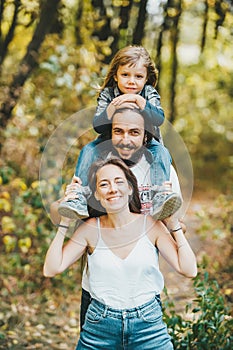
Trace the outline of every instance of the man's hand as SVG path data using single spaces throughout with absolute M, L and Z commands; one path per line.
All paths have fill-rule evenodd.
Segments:
M 171 193 L 172 191 L 172 182 L 170 181 L 165 181 L 164 183 L 163 181 L 162 189 L 163 187 L 163 192 L 167 193 Z

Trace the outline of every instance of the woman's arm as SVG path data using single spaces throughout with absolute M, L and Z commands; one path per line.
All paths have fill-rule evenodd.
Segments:
M 197 266 L 196 259 L 195 255 L 188 242 L 177 219 L 172 222 L 169 227 L 170 233 L 163 224 L 159 222 L 155 223 L 155 225 L 153 229 L 156 236 L 156 244 L 161 254 L 172 267 L 179 273 L 187 277 L 192 278 L 196 276 L 197 272 Z
M 64 197 L 54 202 L 50 205 L 50 217 L 53 224 L 57 225 L 61 221 L 61 217 L 58 211 L 59 204 L 60 204 Z
M 57 231 L 56 235 L 51 244 L 47 252 L 46 256 L 43 270 L 44 276 L 48 277 L 52 277 L 62 272 L 71 265 L 83 255 L 86 249 L 87 245 L 87 241 L 85 237 L 86 226 L 87 225 L 83 224 L 78 228 L 65 246 L 63 246 L 66 234 L 67 234 L 69 222 L 67 218 L 62 218 Z

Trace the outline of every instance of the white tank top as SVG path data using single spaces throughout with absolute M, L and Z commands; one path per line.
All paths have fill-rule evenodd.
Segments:
M 142 233 L 133 249 L 125 259 L 122 259 L 113 253 L 104 242 L 101 236 L 100 223 L 99 218 L 97 218 L 98 232 L 98 239 L 96 247 L 93 253 L 88 256 L 88 268 L 89 290 L 92 297 L 105 304 L 111 307 L 119 309 L 132 308 L 143 304 L 152 299 L 155 295 L 160 293 L 164 286 L 164 281 L 163 276 L 159 269 L 158 255 L 158 251 L 148 238 L 146 232 L 146 214 L 145 216 Z

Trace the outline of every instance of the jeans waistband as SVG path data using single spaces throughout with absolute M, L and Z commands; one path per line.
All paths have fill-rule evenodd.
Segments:
M 108 315 L 113 316 L 117 318 L 126 318 L 140 317 L 141 313 L 146 311 L 147 309 L 151 309 L 151 307 L 155 307 L 155 305 L 159 305 L 159 307 L 161 307 L 160 296 L 159 294 L 152 299 L 144 304 L 128 309 L 116 309 L 108 306 L 95 299 L 91 299 L 91 304 L 100 312 L 102 313 L 104 317 Z

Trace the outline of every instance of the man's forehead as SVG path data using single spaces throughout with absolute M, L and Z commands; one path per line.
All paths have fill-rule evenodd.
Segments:
M 113 118 L 112 124 L 113 128 L 118 127 L 123 129 L 127 128 L 128 129 L 144 129 L 144 121 L 143 117 L 139 114 L 134 112 L 130 112 L 128 111 L 124 113 L 116 113 Z

